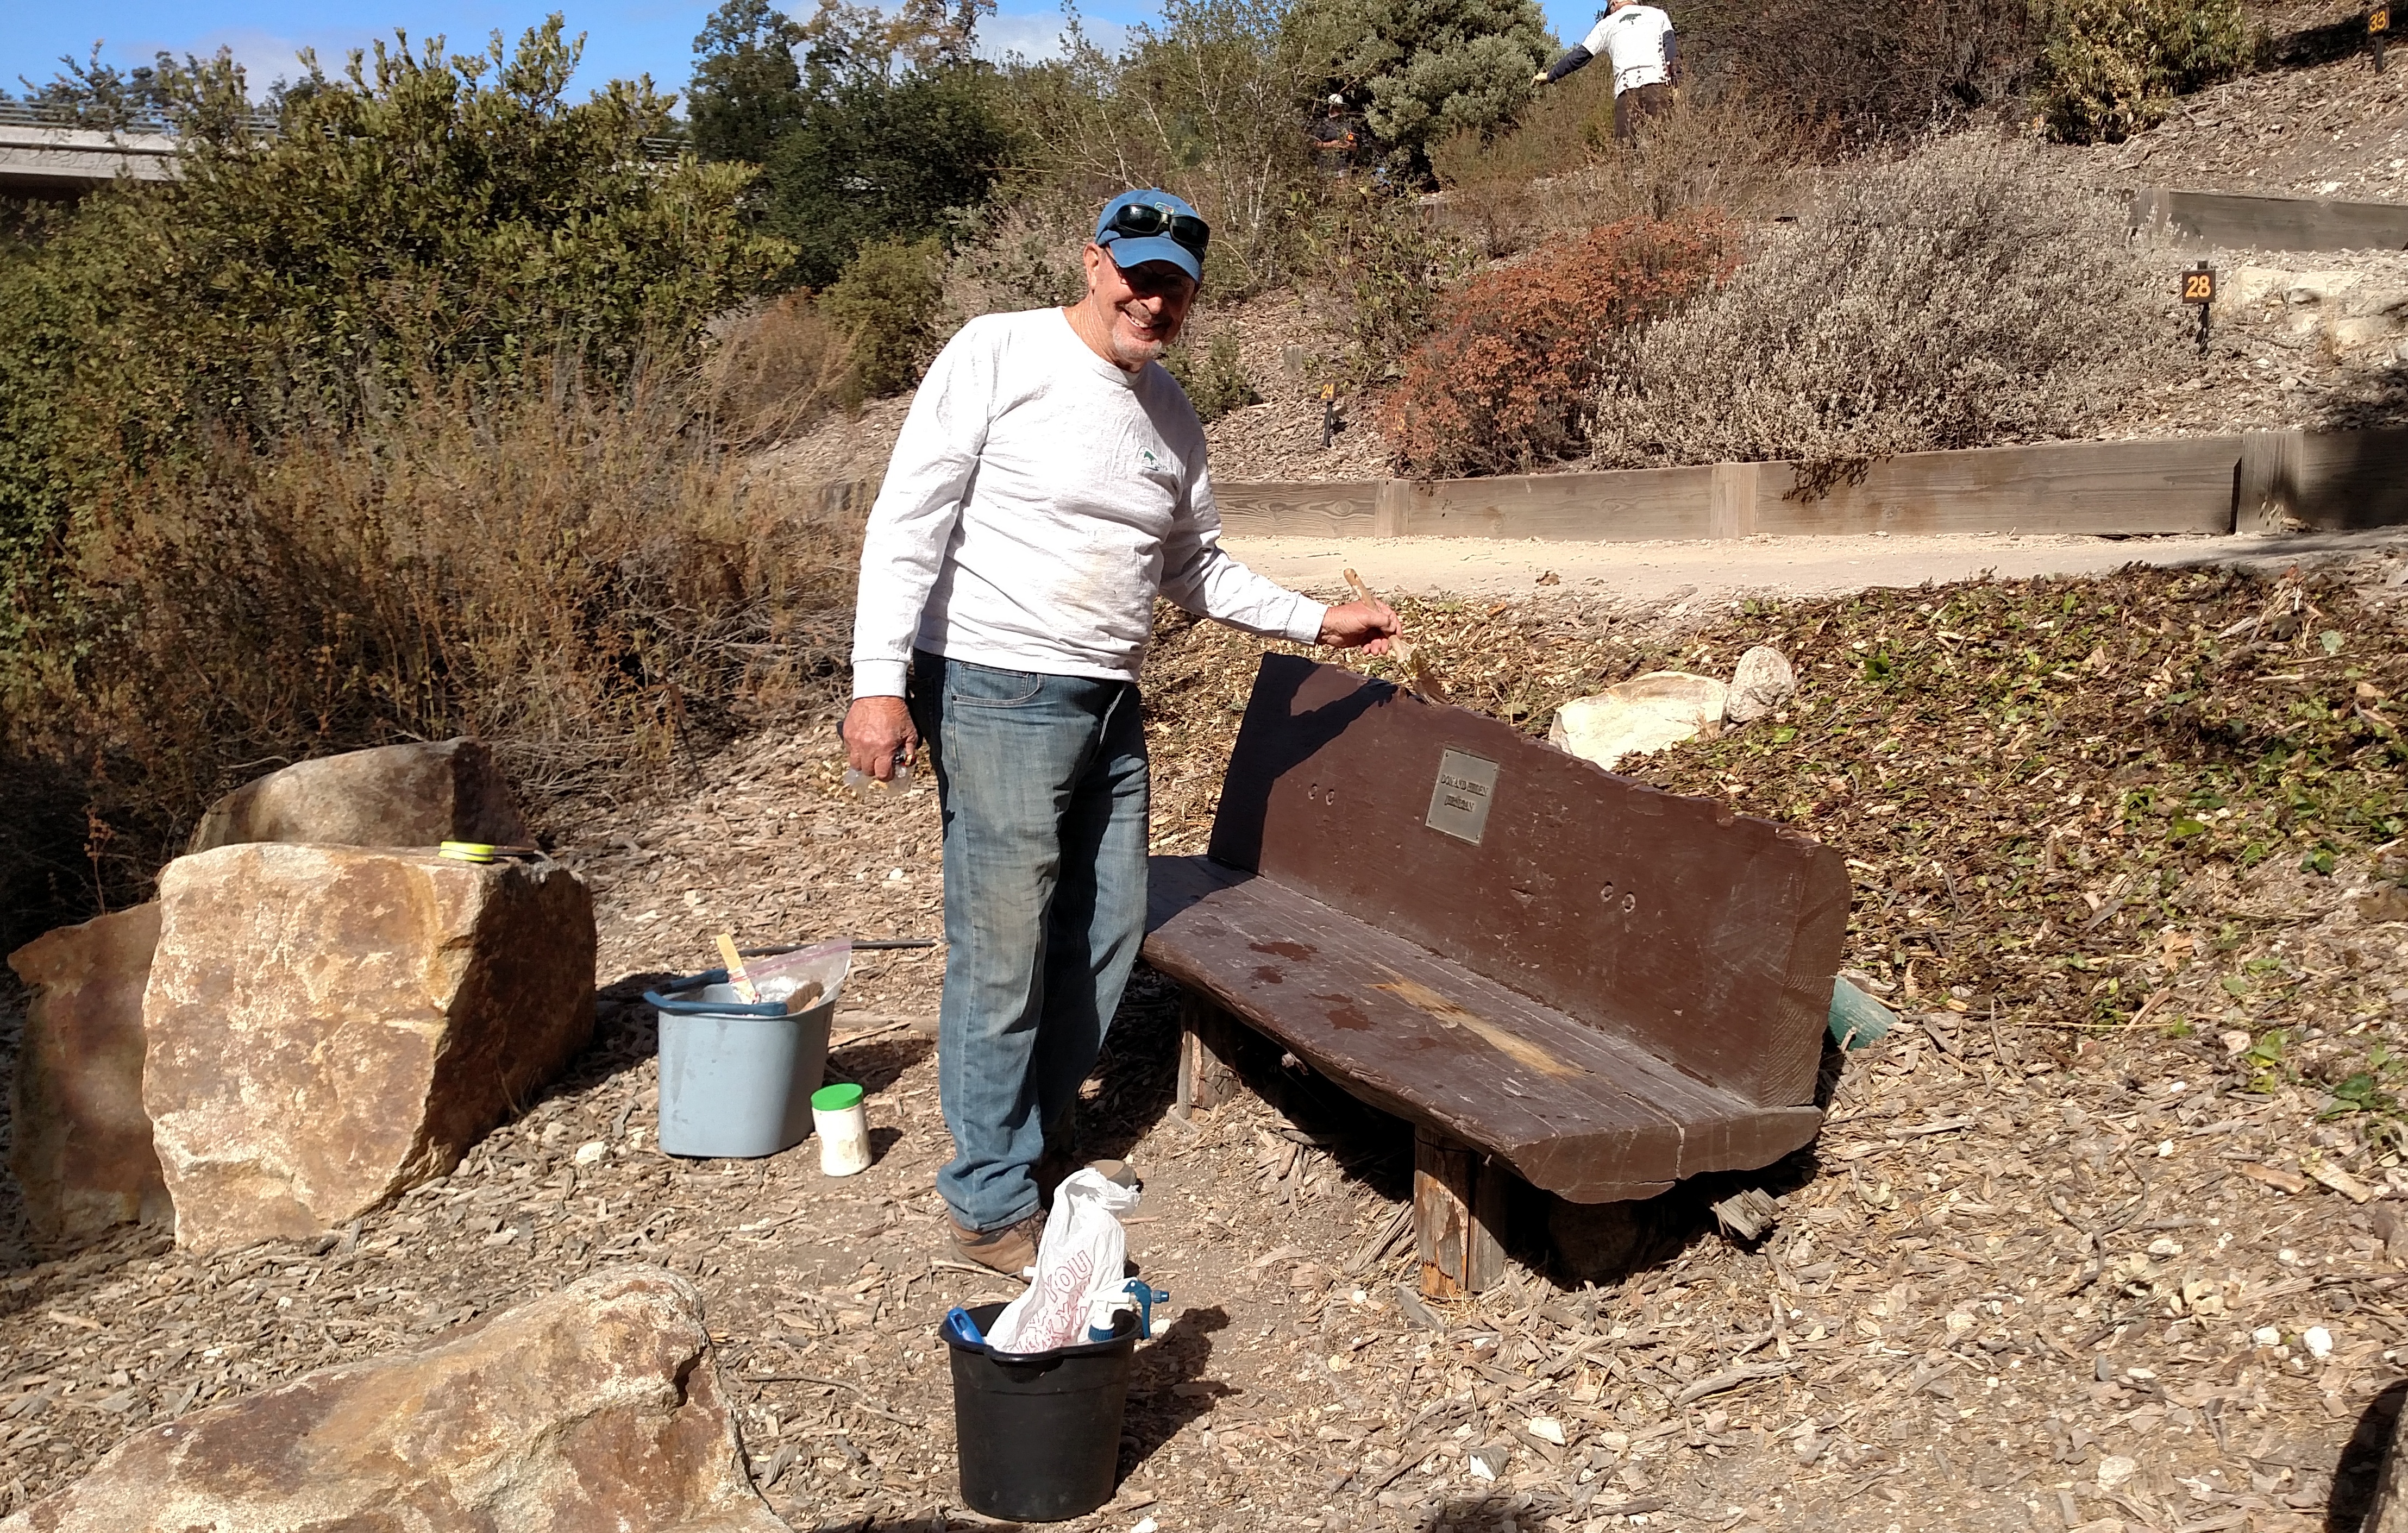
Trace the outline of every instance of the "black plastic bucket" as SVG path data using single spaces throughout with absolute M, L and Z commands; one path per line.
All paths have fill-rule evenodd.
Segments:
M 961 1495 L 968 1509 L 1001 1520 L 1045 1522 L 1076 1518 L 1107 1503 L 1114 1492 L 1120 1440 L 1138 1328 L 1137 1316 L 1122 1313 L 1112 1340 L 1074 1346 L 1025 1359 L 999 1357 L 983 1346 L 969 1346 L 939 1330 L 950 1351 Z M 968 1311 L 983 1335 L 1005 1305 L 992 1302 Z

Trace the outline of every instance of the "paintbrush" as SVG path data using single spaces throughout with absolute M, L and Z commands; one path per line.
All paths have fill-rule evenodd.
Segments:
M 1419 654 L 1417 643 L 1399 635 L 1389 640 L 1387 652 L 1409 678 L 1408 684 L 1430 701 L 1443 703 L 1448 701 L 1448 695 L 1427 661 Z M 1345 567 L 1341 574 L 1357 602 L 1370 602 L 1377 598 L 1353 567 Z

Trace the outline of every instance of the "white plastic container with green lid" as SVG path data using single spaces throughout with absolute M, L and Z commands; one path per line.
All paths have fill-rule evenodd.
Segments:
M 841 1082 L 820 1087 L 810 1098 L 819 1143 L 823 1174 L 834 1177 L 849 1176 L 867 1169 L 871 1161 L 862 1088 L 856 1083 Z

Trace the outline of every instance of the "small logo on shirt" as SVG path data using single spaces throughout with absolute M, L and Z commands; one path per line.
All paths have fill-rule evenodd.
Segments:
M 1151 468 L 1159 466 L 1159 462 L 1154 453 L 1149 449 L 1140 449 L 1140 456 L 1147 466 Z

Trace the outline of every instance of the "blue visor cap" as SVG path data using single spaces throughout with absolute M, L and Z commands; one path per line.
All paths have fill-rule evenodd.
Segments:
M 1111 254 L 1116 265 L 1125 269 L 1154 262 L 1170 263 L 1200 284 L 1203 255 L 1209 241 L 1209 228 L 1191 206 L 1179 197 L 1157 189 L 1125 193 L 1108 203 L 1097 219 L 1094 239 Z

